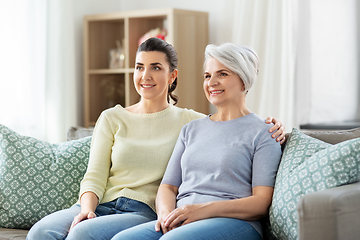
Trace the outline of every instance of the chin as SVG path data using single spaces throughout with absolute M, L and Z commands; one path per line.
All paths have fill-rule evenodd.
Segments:
M 217 105 L 221 102 L 223 101 L 219 101 L 220 99 L 212 97 L 208 97 L 208 101 L 212 104 L 216 106 Z
M 210 103 L 216 107 L 218 107 L 220 105 L 219 102 L 215 101 L 210 101 Z

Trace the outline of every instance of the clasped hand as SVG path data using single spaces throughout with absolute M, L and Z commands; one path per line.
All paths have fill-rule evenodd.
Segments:
M 167 214 L 159 214 L 158 219 L 155 226 L 155 230 L 158 231 L 162 230 L 163 234 L 173 229 L 186 224 L 200 220 L 210 218 L 209 212 L 206 210 L 207 204 L 194 204 L 190 205 L 185 205 L 179 208 L 174 209 L 174 210 Z

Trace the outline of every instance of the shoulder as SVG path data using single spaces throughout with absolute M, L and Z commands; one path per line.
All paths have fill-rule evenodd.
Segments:
M 272 139 L 271 134 L 268 130 L 273 126 L 272 122 L 271 124 L 267 124 L 266 119 L 260 118 L 257 114 L 253 113 L 252 113 L 247 116 L 246 121 L 246 125 L 247 129 L 245 133 L 246 133 L 253 138 L 256 142 L 260 141 L 260 142 Z
M 122 116 L 124 111 L 127 111 L 120 105 L 116 105 L 115 107 L 109 108 L 105 110 L 101 113 L 100 118 L 105 118 L 109 121 L 110 121 L 115 118 L 119 118 L 117 117 Z
M 124 108 L 120 105 L 119 104 L 115 106 L 104 110 L 101 114 L 102 115 L 107 115 L 105 116 L 111 115 L 118 114 L 118 113 L 123 111 L 126 109 Z
M 188 128 L 197 128 L 201 126 L 205 127 L 207 122 L 210 122 L 207 120 L 209 120 L 207 116 L 204 116 L 206 117 L 199 118 L 191 121 L 184 126 L 184 127 L 186 126 Z
M 185 124 L 182 128 L 181 132 L 185 135 L 189 135 L 200 132 L 205 129 L 208 129 L 209 125 L 208 127 L 209 120 L 208 122 L 208 117 L 201 117 L 203 118 L 196 119 L 189 122 Z
M 268 124 L 266 123 L 266 119 L 264 119 L 260 117 L 256 114 L 255 113 L 251 113 L 247 119 L 247 124 L 256 129 L 258 129 L 264 131 L 268 131 L 273 125 L 272 123 Z
M 281 148 L 280 143 L 276 141 L 276 140 L 272 138 L 272 133 L 269 132 L 269 130 L 273 125 L 272 123 L 268 124 L 266 123 L 266 119 L 264 119 L 260 117 L 255 114 L 252 114 L 251 119 L 251 123 L 248 124 L 251 124 L 250 128 L 254 131 L 253 138 L 256 148 L 258 149 L 264 146 L 268 146 L 272 148 L 282 149 Z
M 112 129 L 116 126 L 117 126 L 119 122 L 123 122 L 127 115 L 125 112 L 126 110 L 120 105 L 116 105 L 115 107 L 109 108 L 103 111 L 100 115 L 96 123 L 96 126 L 106 126 L 111 128 Z
M 173 113 L 180 116 L 188 122 L 197 119 L 204 118 L 206 115 L 202 113 L 197 112 L 191 109 L 184 108 L 180 108 L 175 106 L 172 106 L 172 109 L 171 109 Z
M 176 106 L 172 106 L 173 111 L 178 112 L 184 115 L 194 118 L 194 119 L 203 118 L 207 115 L 204 114 L 193 110 L 194 109 L 181 108 Z

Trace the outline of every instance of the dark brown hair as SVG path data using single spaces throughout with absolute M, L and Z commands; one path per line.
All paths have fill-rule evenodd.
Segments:
M 149 52 L 153 51 L 160 52 L 164 53 L 166 55 L 166 59 L 170 67 L 170 72 L 173 72 L 177 67 L 178 61 L 177 54 L 173 46 L 165 41 L 161 39 L 157 38 L 149 38 L 140 45 L 136 53 L 141 52 Z M 172 92 L 176 89 L 177 83 L 177 76 L 176 78 L 171 85 L 169 83 L 168 90 L 167 100 L 169 104 L 170 102 L 170 98 L 174 101 L 174 105 L 176 105 L 178 101 L 178 97 L 177 96 L 172 94 Z

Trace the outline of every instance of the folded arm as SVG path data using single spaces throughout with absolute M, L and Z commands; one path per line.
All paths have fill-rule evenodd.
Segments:
M 268 214 L 268 209 L 271 203 L 273 191 L 273 187 L 261 186 L 253 187 L 253 195 L 248 197 L 232 200 L 217 201 L 200 204 L 185 205 L 172 211 L 166 218 L 163 224 L 165 228 L 169 229 L 203 219 L 206 219 L 216 217 L 220 217 L 235 218 L 245 220 L 258 220 Z

